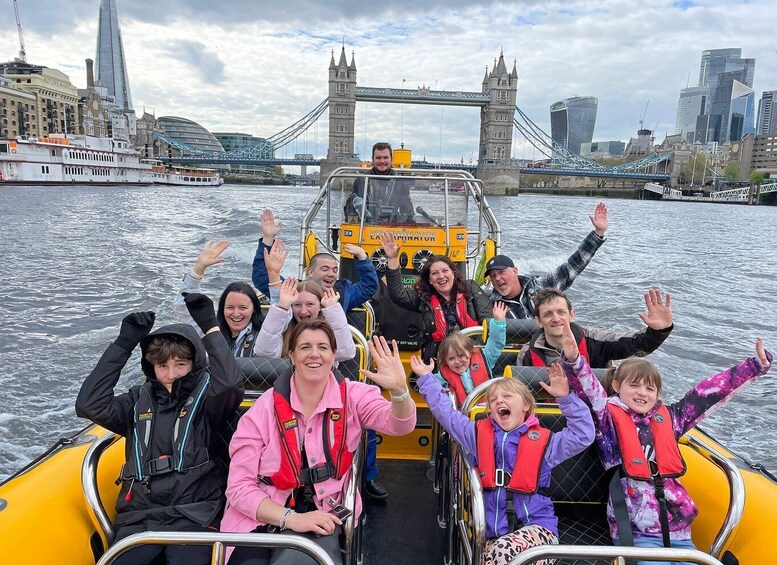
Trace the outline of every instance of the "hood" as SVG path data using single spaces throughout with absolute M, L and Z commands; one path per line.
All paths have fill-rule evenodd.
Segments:
M 172 324 L 161 327 L 141 340 L 140 345 L 142 357 L 141 362 L 142 370 L 148 380 L 155 383 L 157 382 L 153 365 L 145 359 L 146 352 L 150 343 L 154 337 L 165 335 L 175 335 L 180 336 L 190 342 L 194 349 L 193 366 L 192 374 L 195 382 L 202 376 L 207 367 L 207 356 L 204 345 L 196 330 L 193 326 L 186 324 Z M 190 380 L 188 376 L 179 379 L 179 381 Z M 174 392 L 176 388 L 174 385 Z

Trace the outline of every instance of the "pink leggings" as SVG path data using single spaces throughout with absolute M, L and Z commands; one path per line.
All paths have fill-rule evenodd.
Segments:
M 518 530 L 504 535 L 487 543 L 483 554 L 482 565 L 507 565 L 520 553 L 524 550 L 535 546 L 551 544 L 558 544 L 558 537 L 551 531 L 541 526 L 533 525 L 523 527 Z M 543 560 L 535 562 L 535 565 L 553 565 L 556 560 Z

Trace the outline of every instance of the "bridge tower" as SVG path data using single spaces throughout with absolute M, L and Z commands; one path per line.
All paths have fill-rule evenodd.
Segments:
M 329 68 L 328 92 L 329 110 L 329 139 L 327 157 L 321 164 L 321 176 L 322 182 L 333 169 L 339 166 L 356 164 L 356 158 L 354 150 L 355 134 L 356 80 L 357 71 L 355 63 L 355 56 L 352 52 L 351 64 L 347 62 L 345 50 L 343 45 L 338 63 L 336 63 L 333 50 Z
M 487 66 L 482 85 L 482 92 L 490 94 L 491 101 L 481 109 L 481 121 L 478 166 L 477 175 L 484 183 L 489 192 L 504 193 L 504 189 L 516 187 L 518 183 L 519 167 L 512 162 L 512 146 L 513 124 L 516 103 L 518 74 L 515 61 L 512 71 L 508 73 L 502 51 L 489 74 Z

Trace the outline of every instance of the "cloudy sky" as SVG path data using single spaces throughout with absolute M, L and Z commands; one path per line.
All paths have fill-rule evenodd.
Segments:
M 626 140 L 636 133 L 643 111 L 645 128 L 655 129 L 657 138 L 674 132 L 676 105 L 680 88 L 697 83 L 701 50 L 740 47 L 743 57 L 756 59 L 754 90 L 758 99 L 763 90 L 777 90 L 777 54 L 772 32 L 777 10 L 774 0 L 732 1 L 685 0 L 641 2 L 606 0 L 479 2 L 468 0 L 394 0 L 388 3 L 357 0 L 220 0 L 117 0 L 133 101 L 136 111 L 187 117 L 214 131 L 238 131 L 260 136 L 273 135 L 309 112 L 327 96 L 327 69 L 333 49 L 337 58 L 344 40 L 349 59 L 355 51 L 359 86 L 417 87 L 424 84 L 438 89 L 479 91 L 484 72 L 503 49 L 508 68 L 517 60 L 518 106 L 542 128 L 549 132 L 549 105 L 570 95 L 594 95 L 600 100 L 594 140 Z M 357 103 L 356 146 L 365 156 L 374 141 L 404 142 L 419 157 L 445 161 L 477 159 L 479 110 L 470 108 Z M 28 61 L 61 70 L 79 87 L 85 86 L 85 58 L 94 58 L 99 0 L 18 0 Z M 328 123 L 323 119 L 280 153 L 282 157 L 304 152 L 322 156 L 326 151 Z M 0 59 L 11 60 L 19 51 L 11 0 L 0 1 Z M 535 156 L 518 138 L 514 143 L 515 158 Z

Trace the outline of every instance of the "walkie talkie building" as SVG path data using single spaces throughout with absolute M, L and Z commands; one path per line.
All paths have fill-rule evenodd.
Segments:
M 133 110 L 120 30 L 116 6 L 114 0 L 101 0 L 99 11 L 99 19 L 95 63 L 97 78 L 108 88 L 108 93 L 114 97 L 117 106 L 126 111 Z

